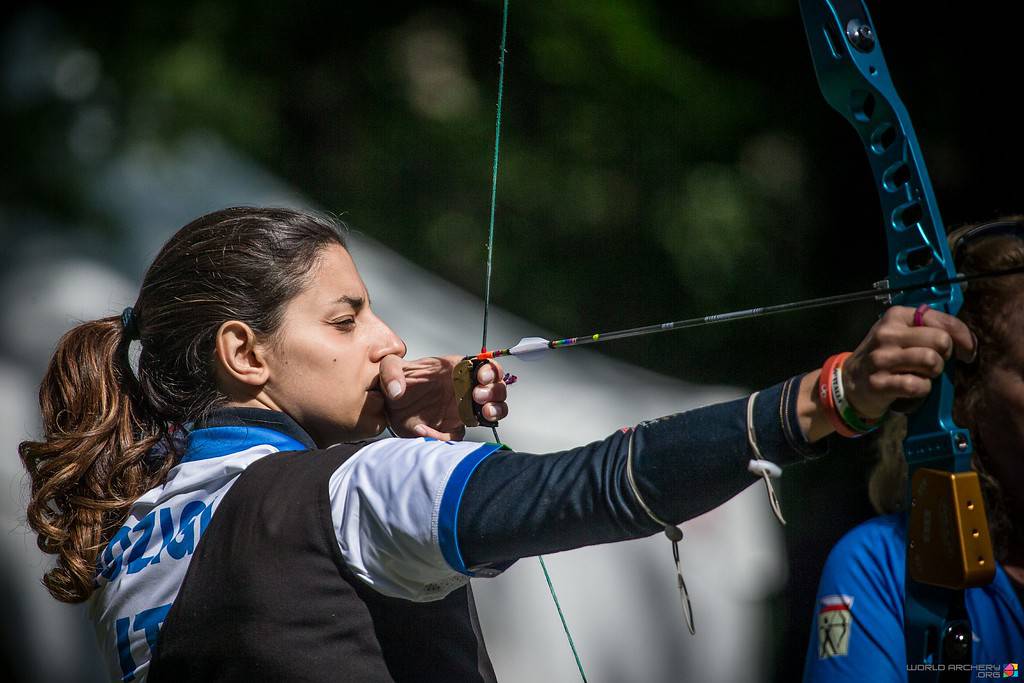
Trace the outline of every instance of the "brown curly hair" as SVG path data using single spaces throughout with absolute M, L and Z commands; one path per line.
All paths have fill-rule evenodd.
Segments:
M 162 249 L 147 272 L 133 313 L 140 345 L 137 377 L 128 362 L 130 338 L 119 316 L 85 322 L 68 331 L 59 342 L 40 387 L 39 399 L 43 426 L 42 439 L 22 441 L 18 451 L 31 480 L 27 517 L 41 551 L 58 556 L 56 566 L 45 574 L 42 581 L 54 598 L 66 602 L 83 602 L 93 593 L 97 555 L 125 520 L 133 503 L 141 494 L 160 484 L 180 458 L 182 429 L 199 420 L 225 398 L 214 381 L 215 335 L 222 324 L 233 319 L 247 323 L 259 337 L 270 340 L 279 328 L 287 303 L 304 289 L 324 247 L 335 244 L 346 248 L 343 225 L 329 218 L 291 209 L 233 207 L 202 216 L 179 230 Z
M 972 464 L 980 478 L 996 559 L 1005 560 L 1010 547 L 1024 543 L 1024 528 L 1015 528 L 1009 513 L 1009 492 L 1004 485 L 989 473 L 989 458 L 982 438 L 974 427 L 981 409 L 982 390 L 985 373 L 997 364 L 1011 346 L 1021 341 L 1012 335 L 1008 324 L 1010 308 L 1017 305 L 1024 290 L 1024 274 L 976 280 L 964 286 L 964 303 L 958 315 L 976 335 L 980 353 L 974 363 L 955 363 L 952 376 L 955 387 L 954 418 L 958 424 L 971 430 L 975 449 Z M 1024 266 L 1024 215 L 1013 215 L 982 223 L 962 226 L 948 235 L 958 271 L 966 274 L 981 273 Z M 906 433 L 905 418 L 888 420 L 879 441 L 879 458 L 870 476 L 869 495 L 876 512 L 889 513 L 904 509 L 907 467 L 902 451 L 902 441 Z M 1016 234 L 995 233 L 961 241 L 962 237 L 979 226 L 998 223 L 1016 227 Z

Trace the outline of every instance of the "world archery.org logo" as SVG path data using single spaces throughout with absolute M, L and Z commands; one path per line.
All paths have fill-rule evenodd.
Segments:
M 1019 678 L 1019 669 L 1017 663 L 1007 663 L 1003 668 L 1003 678 Z
M 846 595 L 829 595 L 821 598 L 818 616 L 818 624 L 819 646 L 818 653 L 819 659 L 825 659 L 836 656 L 847 656 L 849 647 L 849 638 L 852 625 L 852 618 L 851 609 L 854 597 Z

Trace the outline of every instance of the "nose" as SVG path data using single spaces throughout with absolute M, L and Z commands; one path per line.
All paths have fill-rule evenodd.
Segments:
M 388 355 L 396 355 L 403 358 L 406 354 L 407 348 L 404 342 L 388 325 L 378 318 L 376 320 L 375 339 L 370 348 L 372 362 L 378 362 Z

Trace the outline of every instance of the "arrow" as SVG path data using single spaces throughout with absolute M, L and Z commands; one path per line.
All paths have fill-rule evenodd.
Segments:
M 870 289 L 774 305 L 757 307 L 687 319 L 588 335 L 551 340 L 538 337 L 527 337 L 508 348 L 485 351 L 475 355 L 465 357 L 466 360 L 487 360 L 507 356 L 514 356 L 529 360 L 545 351 L 650 335 L 670 331 L 698 327 L 732 321 L 765 317 L 782 313 L 828 307 L 858 301 L 875 299 L 887 304 L 892 302 L 895 297 L 908 292 L 931 288 L 937 289 L 978 280 L 1024 273 L 1024 267 L 1020 266 L 1001 270 L 967 275 L 959 274 L 953 278 L 935 280 L 889 288 L 888 281 L 881 281 Z

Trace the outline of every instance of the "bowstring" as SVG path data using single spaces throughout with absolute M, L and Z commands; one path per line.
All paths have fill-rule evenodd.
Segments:
M 499 76 L 498 83 L 490 203 L 483 318 L 481 353 L 486 353 L 487 344 L 493 263 L 493 252 L 495 228 L 496 202 L 504 87 L 505 61 L 507 50 L 507 29 L 509 10 L 509 0 L 504 0 L 503 4 L 499 62 Z M 548 569 L 543 556 L 539 554 L 538 558 L 544 577 L 583 683 L 587 683 L 587 678 Z M 491 430 L 496 443 L 503 446 L 495 425 Z
M 507 40 L 507 28 L 509 4 L 509 0 L 504 0 L 503 6 L 502 23 L 499 57 L 499 76 L 498 83 L 491 185 L 485 285 L 481 353 L 486 352 L 488 331 L 492 273 L 496 207 L 496 198 L 499 163 L 500 139 L 503 103 L 503 89 Z

